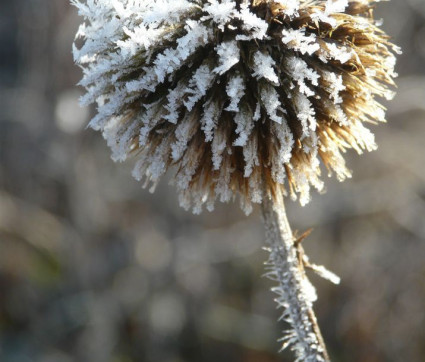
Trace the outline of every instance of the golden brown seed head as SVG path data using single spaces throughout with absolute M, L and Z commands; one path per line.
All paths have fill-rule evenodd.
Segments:
M 247 2 L 230 0 L 188 1 L 163 1 L 165 8 L 146 0 L 133 1 L 121 0 L 122 8 L 118 8 L 106 0 L 99 0 L 97 9 L 77 3 L 89 22 L 84 29 L 85 46 L 75 52 L 76 59 L 84 65 L 85 75 L 82 83 L 88 90 L 86 102 L 98 102 L 98 113 L 90 126 L 102 130 L 117 160 L 124 160 L 130 154 L 139 159 L 133 175 L 154 187 L 169 168 L 175 171 L 174 180 L 183 206 L 199 212 L 204 204 L 211 210 L 216 199 L 226 202 L 239 195 L 245 212 L 251 211 L 251 203 L 261 202 L 264 188 L 273 195 L 278 187 L 305 204 L 309 200 L 311 186 L 319 190 L 324 186 L 320 178 L 322 164 L 341 180 L 349 176 L 342 154 L 348 147 L 360 152 L 376 149 L 373 135 L 364 124 L 385 121 L 384 108 L 375 97 L 391 98 L 393 93 L 387 89 L 393 84 L 396 49 L 373 20 L 371 1 L 320 0 L 255 1 Z

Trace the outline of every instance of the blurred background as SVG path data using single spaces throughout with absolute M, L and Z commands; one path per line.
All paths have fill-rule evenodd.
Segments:
M 292 361 L 289 353 L 278 354 L 278 338 L 285 325 L 275 323 L 279 315 L 270 292 L 271 282 L 261 276 L 266 253 L 260 249 L 264 239 L 259 210 L 246 218 L 236 205 L 219 206 L 215 212 L 195 216 L 180 209 L 173 189 L 165 179 L 153 196 L 129 176 L 133 164 L 114 165 L 101 135 L 85 128 L 92 110 L 79 108 L 78 99 L 82 92 L 76 85 L 82 73 L 73 63 L 70 44 L 81 20 L 66 0 L 0 0 L 0 360 L 4 362 L 240 362 Z M 304 244 L 312 261 L 325 265 L 343 278 L 338 288 L 311 275 L 320 296 L 315 308 L 333 360 L 346 362 L 425 361 L 425 169 L 424 165 L 425 103 L 425 2 L 421 0 L 394 0 L 379 5 L 376 17 L 385 19 L 384 28 L 404 50 L 398 64 L 398 97 L 388 104 L 388 124 L 375 128 L 379 151 L 359 157 L 352 152 L 346 156 L 355 176 L 345 183 L 327 179 L 327 194 L 314 196 L 311 204 L 304 208 L 292 202 L 287 205 L 292 227 L 302 232 L 311 227 L 315 230 Z

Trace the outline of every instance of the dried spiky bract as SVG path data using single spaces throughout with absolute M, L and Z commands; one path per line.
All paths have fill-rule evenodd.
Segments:
M 289 0 L 273 1 L 201 0 L 72 0 L 86 20 L 77 35 L 85 40 L 81 48 L 74 47 L 75 60 L 85 69 L 81 84 L 88 89 L 83 104 L 97 103 L 97 114 L 90 123 L 91 127 L 102 131 L 113 152 L 113 159 L 123 161 L 132 153 L 139 158 L 133 175 L 154 188 L 163 174 L 171 167 L 175 170 L 175 180 L 182 206 L 200 212 L 204 204 L 211 210 L 216 199 L 227 202 L 239 194 L 244 211 L 250 212 L 252 202 L 261 202 L 263 185 L 270 191 L 287 188 L 294 198 L 299 193 L 301 203 L 308 203 L 311 185 L 320 191 L 323 186 L 320 176 L 320 161 L 341 180 L 350 175 L 341 153 L 348 147 L 360 152 L 375 149 L 374 137 L 364 124 L 368 122 L 384 121 L 384 108 L 375 100 L 375 96 L 392 97 L 387 88 L 395 75 L 393 51 L 397 51 L 373 19 L 371 0 Z

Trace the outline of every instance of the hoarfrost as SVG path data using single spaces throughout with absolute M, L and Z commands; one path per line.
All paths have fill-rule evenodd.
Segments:
M 221 43 L 215 48 L 219 57 L 219 66 L 214 69 L 214 73 L 215 72 L 221 75 L 228 71 L 232 67 L 239 62 L 240 58 L 240 53 L 238 45 L 236 41 L 232 40 L 233 41 L 229 41 Z
M 228 95 L 231 101 L 230 105 L 224 110 L 234 112 L 239 112 L 239 110 L 238 106 L 241 99 L 244 96 L 245 92 L 244 80 L 243 79 L 240 75 L 235 75 L 237 76 L 232 77 L 229 81 L 226 88 L 227 95 Z
M 254 72 L 253 74 L 257 79 L 264 78 L 268 80 L 277 86 L 279 83 L 279 79 L 275 72 L 274 68 L 276 64 L 272 57 L 268 54 L 265 54 L 259 51 L 254 54 Z
M 314 86 L 318 86 L 318 80 L 320 77 L 318 73 L 312 69 L 308 67 L 306 62 L 300 58 L 292 56 L 287 59 L 287 64 L 289 72 L 294 80 L 298 83 L 299 91 L 307 96 L 312 96 L 316 93 L 307 85 L 306 80 L 310 82 Z
M 302 54 L 307 54 L 311 55 L 317 51 L 321 47 L 316 41 L 316 34 L 311 34 L 307 36 L 304 28 L 301 29 L 284 29 L 282 32 L 283 37 L 282 38 L 282 42 L 285 44 L 291 49 L 298 51 Z
M 279 116 L 278 113 L 285 113 L 281 105 L 278 94 L 276 90 L 273 86 L 267 84 L 262 87 L 260 92 L 261 100 L 265 109 L 271 120 L 277 123 L 282 124 L 283 120 L 282 116 Z

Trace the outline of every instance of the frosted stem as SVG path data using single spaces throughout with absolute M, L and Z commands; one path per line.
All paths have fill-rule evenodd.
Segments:
M 282 349 L 290 346 L 295 353 L 297 361 L 330 361 L 312 306 L 313 302 L 316 298 L 315 290 L 306 277 L 303 264 L 297 254 L 296 243 L 287 218 L 282 194 L 273 197 L 265 196 L 263 200 L 263 215 L 266 232 L 267 247 L 270 253 L 269 259 L 267 263 L 267 276 L 279 284 L 271 290 L 277 294 L 276 301 L 279 307 L 283 308 L 282 320 L 288 322 L 290 327 L 282 339 L 283 345 Z

